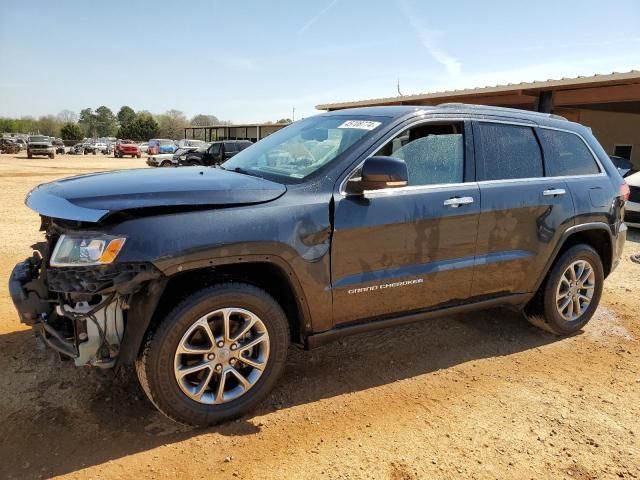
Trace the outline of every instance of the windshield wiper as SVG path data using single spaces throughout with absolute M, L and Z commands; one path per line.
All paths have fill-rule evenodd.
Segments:
M 249 171 L 244 169 L 241 167 L 234 167 L 231 171 L 245 175 L 254 176 L 255 176 L 254 174 Z

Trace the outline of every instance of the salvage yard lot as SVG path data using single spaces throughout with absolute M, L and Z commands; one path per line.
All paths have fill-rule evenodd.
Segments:
M 7 292 L 8 276 L 14 264 L 30 254 L 29 246 L 41 240 L 38 216 L 22 204 L 26 193 L 37 184 L 68 176 L 121 168 L 146 168 L 144 159 L 117 159 L 98 155 L 27 159 L 25 155 L 0 155 L 0 388 L 0 477 L 136 478 L 144 475 L 156 478 L 379 478 L 402 479 L 440 477 L 455 478 L 640 478 L 640 265 L 630 262 L 629 255 L 640 252 L 640 231 L 630 231 L 621 266 L 608 278 L 599 311 L 582 333 L 562 340 L 528 325 L 518 314 L 504 310 L 455 316 L 348 338 L 307 353 L 292 347 L 285 375 L 274 392 L 255 412 L 235 422 L 210 429 L 183 428 L 162 417 L 147 401 L 130 371 L 114 377 L 98 370 L 77 369 L 38 344 L 29 330 L 19 323 Z

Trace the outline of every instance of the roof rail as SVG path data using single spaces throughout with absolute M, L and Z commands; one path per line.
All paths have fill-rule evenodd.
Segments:
M 461 108 L 471 110 L 495 111 L 505 114 L 525 114 L 531 116 L 539 116 L 561 120 L 568 121 L 566 118 L 560 115 L 527 110 L 503 107 L 479 105 L 475 104 L 469 104 L 457 102 L 449 102 L 447 103 L 438 104 L 437 107 L 442 108 Z

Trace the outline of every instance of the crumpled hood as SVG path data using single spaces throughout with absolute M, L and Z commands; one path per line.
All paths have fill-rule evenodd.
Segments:
M 27 206 L 42 215 L 56 218 L 88 222 L 98 222 L 107 215 L 122 211 L 158 207 L 198 208 L 254 204 L 268 202 L 281 196 L 286 190 L 285 186 L 268 180 L 210 167 L 185 167 L 176 169 L 139 169 L 86 175 L 64 179 L 38 186 L 28 194 L 25 202 Z

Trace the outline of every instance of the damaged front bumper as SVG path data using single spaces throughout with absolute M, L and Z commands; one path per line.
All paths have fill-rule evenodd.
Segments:
M 115 366 L 126 329 L 127 315 L 131 297 L 149 281 L 160 277 L 161 273 L 150 264 L 142 263 L 113 264 L 94 267 L 73 267 L 47 268 L 46 262 L 36 251 L 33 256 L 15 265 L 9 280 L 9 291 L 22 323 L 31 326 L 47 345 L 66 357 L 72 358 L 77 366 L 87 365 L 107 368 Z

